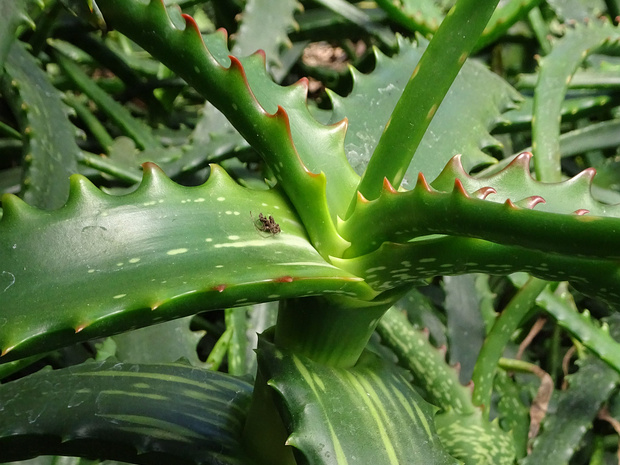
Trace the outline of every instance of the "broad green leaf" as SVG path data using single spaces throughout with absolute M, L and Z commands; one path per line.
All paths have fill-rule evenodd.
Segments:
M 555 411 L 548 411 L 541 427 L 541 432 L 533 443 L 532 451 L 521 463 L 525 465 L 568 465 L 586 431 L 592 427 L 592 423 L 602 405 L 609 397 L 620 381 L 620 375 L 601 361 L 593 357 L 588 357 L 577 363 L 581 366 L 578 371 L 568 377 L 569 387 L 566 391 L 554 391 L 557 403 Z
M 0 225 L 0 363 L 93 337 L 99 337 L 215 308 L 238 306 L 302 295 L 319 294 L 329 291 L 369 299 L 375 295 L 360 279 L 327 263 L 309 243 L 297 217 L 282 194 L 276 190 L 258 191 L 240 187 L 220 168 L 213 164 L 210 179 L 200 187 L 183 187 L 171 181 L 154 165 L 145 165 L 145 177 L 138 190 L 125 196 L 116 197 L 103 194 L 83 177 L 73 176 L 70 199 L 63 208 L 50 212 L 39 211 L 13 196 L 3 196 L 4 213 Z M 276 236 L 261 231 L 256 223 L 260 214 L 274 217 L 283 231 Z
M 277 393 L 276 402 L 280 403 L 288 421 L 290 433 L 287 443 L 299 450 L 299 463 L 314 465 L 337 464 L 375 464 L 390 465 L 426 463 L 436 465 L 459 463 L 447 453 L 436 433 L 433 422 L 434 408 L 423 400 L 406 380 L 399 370 L 372 354 L 366 353 L 354 368 L 346 369 L 330 368 L 284 350 L 280 350 L 263 338 L 259 341 L 258 358 L 268 383 Z
M 238 31 L 235 35 L 235 44 L 232 50 L 233 54 L 240 56 L 247 55 L 261 49 L 265 53 L 267 69 L 279 68 L 283 65 L 280 60 L 280 53 L 282 48 L 290 48 L 292 44 L 288 38 L 287 32 L 297 26 L 293 16 L 294 11 L 302 8 L 300 3 L 296 0 L 283 0 L 275 2 L 268 0 L 249 0 L 246 4 L 240 19 L 240 25 Z
M 5 61 L 7 57 L 12 44 L 15 39 L 15 33 L 21 24 L 28 23 L 34 27 L 32 21 L 28 16 L 25 10 L 29 2 L 25 0 L 19 1 L 3 1 L 0 5 L 0 77 L 3 74 Z
M 559 182 L 561 178 L 560 151 L 559 141 L 560 129 L 560 114 L 562 105 L 570 79 L 585 58 L 592 53 L 618 53 L 618 43 L 620 39 L 620 30 L 606 21 L 597 21 L 590 21 L 586 26 L 578 25 L 573 29 L 568 30 L 565 36 L 554 44 L 552 51 L 545 57 L 540 60 L 540 73 L 534 96 L 534 114 L 532 122 L 532 143 L 535 168 L 538 180 L 546 182 Z
M 227 375 L 178 364 L 145 365 L 107 361 L 102 363 L 90 362 L 74 367 L 53 371 L 44 371 L 0 386 L 0 462 L 16 460 L 42 455 L 72 455 L 112 459 L 144 464 L 179 463 L 202 463 L 212 465 L 249 465 L 254 462 L 244 454 L 241 444 L 241 435 L 252 389 L 250 384 Z
M 24 133 L 24 161 L 25 169 L 22 182 L 23 189 L 22 196 L 24 200 L 32 205 L 48 209 L 58 208 L 66 202 L 69 191 L 69 176 L 77 171 L 77 161 L 80 151 L 75 141 L 75 130 L 68 120 L 66 108 L 60 97 L 60 92 L 53 87 L 48 76 L 39 66 L 32 55 L 27 52 L 23 43 L 14 41 L 8 56 L 2 90 L 7 95 Z
M 406 174 L 403 187 L 412 188 L 420 171 L 429 179 L 435 179 L 450 158 L 457 154 L 462 154 L 466 170 L 479 165 L 492 163 L 496 161 L 481 150 L 500 144 L 488 132 L 503 111 L 512 106 L 514 101 L 519 99 L 519 94 L 504 81 L 477 62 L 469 60 L 464 65 L 434 117 Z M 330 93 L 334 106 L 332 122 L 347 118 L 350 126 L 345 139 L 345 149 L 349 161 L 358 174 L 362 174 L 378 143 L 385 126 L 403 90 L 426 47 L 426 40 L 419 39 L 420 45 L 411 44 L 407 40 L 399 38 L 399 53 L 390 59 L 378 51 L 375 52 L 377 63 L 374 71 L 367 76 L 352 70 L 354 83 L 352 92 L 346 98 Z
M 256 149 L 267 163 L 299 214 L 312 242 L 324 257 L 340 254 L 348 244 L 336 233 L 334 223 L 337 215 L 345 211 L 354 192 L 358 179 L 347 162 L 342 147 L 346 126 L 345 122 L 332 126 L 324 126 L 312 117 L 306 105 L 307 81 L 302 80 L 286 89 L 277 85 L 267 76 L 263 55 L 257 54 L 241 61 L 229 55 L 224 34 L 218 33 L 203 37 L 191 17 L 185 16 L 185 28 L 175 28 L 163 5 L 156 1 L 145 4 L 133 1 L 105 0 L 98 3 L 104 15 L 106 22 L 144 47 L 193 86 L 226 116 L 252 147 Z M 157 36 L 150 35 L 150 30 L 158 30 Z
M 169 363 L 176 362 L 181 359 L 186 360 L 193 366 L 206 366 L 197 356 L 197 344 L 205 332 L 195 332 L 190 330 L 191 316 L 153 325 L 114 336 L 112 338 L 116 347 L 115 356 L 119 361 L 135 363 Z

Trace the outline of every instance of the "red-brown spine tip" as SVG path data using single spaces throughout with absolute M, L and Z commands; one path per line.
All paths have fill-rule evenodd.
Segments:
M 437 348 L 437 349 L 442 355 L 443 359 L 444 357 L 444 360 L 447 352 L 447 346 L 444 344 Z
M 585 215 L 589 213 L 589 210 L 585 209 L 579 209 L 575 211 L 574 210 L 574 214 L 580 216 Z
M 475 385 L 473 380 L 471 380 L 464 386 L 469 389 L 471 394 L 473 395 L 474 391 Z
M 0 357 L 2 357 L 8 354 L 15 346 L 10 346 L 12 347 L 8 347 L 2 350 L 1 354 L 0 352 Z
M 357 191 L 357 197 L 358 203 L 362 203 L 362 204 L 366 203 L 370 203 L 369 202 L 363 195 L 360 191 Z
M 460 179 L 456 178 L 454 184 L 453 192 L 457 193 L 466 198 L 469 198 L 469 194 L 466 191 Z
M 75 328 L 75 332 L 76 334 L 80 332 L 86 328 L 86 327 L 90 325 L 90 323 L 82 323 Z
M 497 192 L 493 187 L 487 186 L 479 189 L 473 193 L 473 196 L 477 198 L 482 200 L 486 199 L 489 195 L 494 194 L 498 193 Z
M 185 20 L 186 30 L 191 27 L 198 35 L 201 39 L 202 41 L 202 36 L 199 28 L 196 22 L 193 17 L 187 14 L 182 14 L 183 19 Z
M 582 178 L 586 178 L 587 179 L 589 183 L 591 183 L 596 174 L 596 169 L 591 167 L 582 171 L 572 178 L 573 180 Z
M 283 283 L 288 283 L 293 282 L 294 278 L 291 276 L 282 276 L 284 277 L 280 277 L 273 280 L 274 282 Z
M 227 286 L 224 284 L 219 284 L 221 285 L 214 286 L 212 289 L 216 291 L 221 293 L 222 292 L 226 289 Z
M 384 177 L 383 180 L 383 190 L 387 192 L 392 194 L 396 194 L 398 191 L 395 189 L 387 178 L 388 177 Z
M 228 31 L 224 28 L 219 28 L 215 31 L 220 34 L 221 34 L 226 41 L 228 41 Z
M 532 209 L 537 205 L 541 203 L 546 203 L 545 199 L 543 197 L 535 195 L 524 199 L 525 206 L 530 209 Z
M 421 188 L 430 193 L 431 189 L 424 176 L 422 172 L 419 172 L 418 175 L 417 182 L 415 187 L 421 186 Z
M 513 209 L 517 209 L 517 206 L 509 199 L 507 199 L 504 203 L 504 205 L 508 207 Z

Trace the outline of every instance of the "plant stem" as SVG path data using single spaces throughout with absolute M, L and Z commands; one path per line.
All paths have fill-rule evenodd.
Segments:
M 316 297 L 289 299 L 281 302 L 275 332 L 275 344 L 305 356 L 316 362 L 335 367 L 350 367 L 354 365 L 365 347 L 379 320 L 392 303 L 366 303 L 336 296 L 328 298 Z
M 387 124 L 358 187 L 358 191 L 368 200 L 376 199 L 381 192 L 383 177 L 387 178 L 395 189 L 399 186 L 410 163 L 435 113 L 452 84 L 462 66 L 476 44 L 479 37 L 496 7 L 498 0 L 459 0 L 449 12 L 434 36 L 413 73 Z M 357 198 L 353 198 L 349 212 L 350 214 Z

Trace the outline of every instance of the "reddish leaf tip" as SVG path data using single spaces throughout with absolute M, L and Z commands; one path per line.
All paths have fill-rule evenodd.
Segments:
M 199 27 L 193 17 L 189 15 L 184 13 L 182 16 L 185 21 L 186 29 L 191 26 L 194 30 L 202 38 Z
M 508 207 L 513 209 L 517 209 L 517 206 L 509 199 L 507 199 L 504 203 L 504 205 Z
M 460 179 L 456 178 L 454 183 L 454 187 L 453 192 L 455 192 L 469 199 L 469 195 L 466 191 Z
M 90 325 L 90 323 L 82 323 L 75 328 L 75 332 L 76 334 L 80 332 L 86 328 L 86 327 Z
M 386 177 L 384 177 L 383 180 L 383 190 L 388 192 L 392 194 L 396 194 L 398 192 L 397 191 Z
M 536 206 L 541 203 L 546 203 L 545 199 L 543 197 L 535 195 L 524 199 L 526 207 L 532 209 Z
M 490 195 L 492 194 L 496 194 L 497 192 L 493 187 L 487 186 L 488 187 L 483 187 L 479 189 L 473 193 L 474 197 L 484 200 L 485 199 Z
M 422 172 L 419 172 L 418 175 L 416 186 L 416 188 L 419 184 L 422 188 L 428 192 L 431 192 L 431 189 L 424 176 Z
M 369 202 L 363 195 L 360 191 L 357 191 L 357 198 L 359 203 L 369 203 Z

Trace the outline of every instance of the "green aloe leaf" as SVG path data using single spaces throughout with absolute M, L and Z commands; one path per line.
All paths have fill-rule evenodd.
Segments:
M 146 164 L 143 183 L 134 193 L 119 197 L 103 194 L 83 177 L 73 176 L 70 199 L 63 208 L 50 212 L 38 210 L 11 195 L 3 196 L 4 215 L 0 223 L 0 341 L 1 362 L 94 337 L 98 337 L 215 308 L 238 306 L 302 295 L 319 294 L 328 291 L 369 299 L 375 295 L 360 279 L 325 262 L 308 241 L 304 230 L 284 196 L 276 190 L 256 191 L 239 186 L 220 168 L 213 164 L 210 179 L 200 187 L 183 187 L 169 180 L 155 165 Z M 282 231 L 278 236 L 261 231 L 257 222 L 260 214 L 274 217 Z
M 20 25 L 28 23 L 34 28 L 34 24 L 26 12 L 26 8 L 30 2 L 23 0 L 18 2 L 9 1 L 0 3 L 0 77 L 3 74 L 5 61 L 7 57 L 12 44 L 15 39 L 15 34 Z
M 279 349 L 261 337 L 258 350 L 259 362 L 271 387 L 279 394 L 275 400 L 282 405 L 281 414 L 285 415 L 291 432 L 286 444 L 298 449 L 298 463 L 311 465 L 360 463 L 394 465 L 407 463 L 454 464 L 459 463 L 446 452 L 434 429 L 433 418 L 434 408 L 422 399 L 397 369 L 372 354 L 366 353 L 354 368 L 346 369 L 331 368 Z
M 152 0 L 147 4 L 135 1 L 105 0 L 98 2 L 108 25 L 114 27 L 145 48 L 199 91 L 232 122 L 247 141 L 259 152 L 285 190 L 301 218 L 313 243 L 323 256 L 340 254 L 348 245 L 335 231 L 334 222 L 338 214 L 344 214 L 359 179 L 346 161 L 342 145 L 347 122 L 329 126 L 322 125 L 311 116 L 306 105 L 307 81 L 303 80 L 286 88 L 280 87 L 271 80 L 265 70 L 264 55 L 256 54 L 241 61 L 229 56 L 224 33 L 217 33 L 203 38 L 192 18 L 185 16 L 185 29 L 176 28 L 171 21 L 164 6 L 160 1 Z M 158 34 L 153 37 L 152 30 L 157 30 Z
M 608 21 L 591 21 L 586 26 L 578 25 L 567 31 L 566 35 L 555 44 L 550 54 L 540 60 L 540 71 L 534 97 L 534 114 L 532 122 L 532 143 L 533 151 L 536 156 L 534 160 L 537 176 L 539 180 L 547 182 L 557 182 L 561 180 L 560 150 L 559 136 L 560 132 L 560 114 L 562 105 L 570 79 L 581 63 L 591 53 L 617 53 L 620 40 L 620 31 Z
M 51 83 L 48 76 L 40 67 L 33 56 L 27 52 L 23 43 L 15 42 L 11 47 L 7 60 L 5 74 L 2 88 L 19 120 L 22 131 L 25 135 L 24 154 L 25 169 L 22 182 L 23 190 L 21 196 L 27 202 L 41 208 L 53 209 L 63 205 L 69 193 L 69 176 L 77 171 L 77 161 L 80 151 L 75 141 L 75 130 L 68 120 L 67 110 L 61 99 L 60 93 Z
M 74 455 L 144 464 L 178 463 L 220 465 L 251 465 L 253 461 L 243 453 L 241 435 L 252 391 L 251 385 L 234 377 L 181 364 L 146 365 L 107 361 L 93 362 L 61 370 L 41 372 L 0 386 L 0 462 L 20 460 L 40 455 Z
M 235 44 L 232 51 L 236 55 L 242 55 L 253 53 L 259 49 L 264 51 L 266 58 L 267 69 L 272 70 L 281 68 L 280 54 L 282 49 L 289 48 L 293 45 L 287 35 L 288 31 L 297 27 L 293 14 L 303 6 L 296 0 L 283 0 L 276 2 L 269 0 L 251 0 L 246 3 L 243 13 L 241 14 L 239 30 L 235 35 Z
M 400 186 L 411 163 L 432 120 L 487 23 L 499 0 L 460 0 L 451 8 L 414 69 L 388 120 L 357 189 L 358 193 L 367 199 L 374 200 L 380 195 L 383 179 L 387 179 L 395 188 Z M 347 217 L 351 214 L 356 198 L 353 198 L 347 213 Z
M 466 61 L 432 120 L 408 169 L 402 186 L 406 188 L 412 187 L 419 172 L 432 179 L 438 175 L 451 157 L 457 154 L 463 154 L 463 161 L 468 171 L 476 166 L 493 163 L 495 159 L 484 153 L 482 149 L 500 145 L 488 132 L 504 110 L 508 109 L 520 98 L 518 93 L 503 80 L 480 64 L 473 61 Z M 373 72 L 367 75 L 362 74 L 353 69 L 353 90 L 346 98 L 330 93 L 334 108 L 331 121 L 335 122 L 347 117 L 349 125 L 345 140 L 345 150 L 349 161 L 359 175 L 363 173 L 403 90 L 426 48 L 427 42 L 419 37 L 417 45 L 399 37 L 399 52 L 390 59 L 375 49 L 376 66 Z
M 555 410 L 548 413 L 542 424 L 540 434 L 533 443 L 532 452 L 522 461 L 522 465 L 567 465 L 577 449 L 585 433 L 589 429 L 603 403 L 608 399 L 620 381 L 620 375 L 601 361 L 592 357 L 587 357 L 578 362 L 579 370 L 568 377 L 569 387 L 566 391 L 555 391 L 554 395 L 557 406 Z

